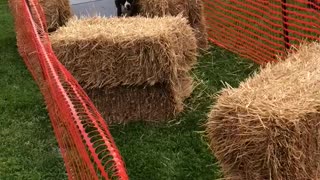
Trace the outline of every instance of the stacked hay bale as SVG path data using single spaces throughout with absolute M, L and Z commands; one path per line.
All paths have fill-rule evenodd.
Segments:
M 39 0 L 39 2 L 43 9 L 46 19 L 48 32 L 52 32 L 58 29 L 58 28 L 62 26 L 71 18 L 72 14 L 69 0 Z
M 102 113 L 109 123 L 120 123 L 139 120 L 152 121 L 164 120 L 175 115 L 183 110 L 183 100 L 191 94 L 192 90 L 192 79 L 188 73 L 196 61 L 196 53 L 197 49 L 195 36 L 191 27 L 187 24 L 187 20 L 181 17 L 146 18 L 142 17 L 120 18 L 106 18 L 94 17 L 96 18 L 73 19 L 68 22 L 66 26 L 61 28 L 50 36 L 51 40 L 52 46 L 58 58 L 75 77 L 84 88 L 97 107 Z
M 138 14 L 150 17 L 170 15 L 175 16 L 181 14 L 189 20 L 189 23 L 194 30 L 196 35 L 198 47 L 201 49 L 208 49 L 208 37 L 206 29 L 206 23 L 204 15 L 204 8 L 202 0 L 137 0 L 136 4 L 138 9 Z
M 320 64 L 320 43 L 312 43 L 303 46 L 295 53 L 291 54 L 286 60 L 273 65 L 268 65 L 257 75 L 240 84 L 240 87 L 236 89 L 228 88 L 224 89 L 213 108 L 209 116 L 209 120 L 207 124 L 207 131 L 210 141 L 210 145 L 215 155 L 218 160 L 227 179 L 271 179 L 275 180 L 294 179 L 320 179 Z

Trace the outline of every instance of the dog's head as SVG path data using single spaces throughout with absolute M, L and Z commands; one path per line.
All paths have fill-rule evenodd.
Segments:
M 121 4 L 125 10 L 130 11 L 132 8 L 134 1 L 135 0 L 122 0 L 122 4 Z

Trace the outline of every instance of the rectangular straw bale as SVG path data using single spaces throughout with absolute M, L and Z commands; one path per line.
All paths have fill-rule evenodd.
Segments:
M 153 122 L 160 122 L 174 117 L 176 113 L 178 113 L 183 110 L 183 100 L 191 95 L 193 79 L 188 76 L 182 77 L 178 80 L 181 82 L 177 90 L 167 84 L 156 83 L 154 86 L 119 86 L 112 88 L 108 88 L 106 87 L 102 88 L 86 89 L 89 96 L 102 114 L 103 117 L 110 123 L 123 123 L 142 120 Z M 176 100 L 174 96 L 177 92 L 180 95 L 181 100 Z
M 72 15 L 72 13 L 69 0 L 39 0 L 39 2 L 43 9 L 45 16 L 47 24 L 48 31 L 51 32 L 55 31 L 56 30 L 60 27 L 64 25 L 70 19 Z
M 223 90 L 212 110 L 209 116 L 209 120 L 207 124 L 207 132 L 211 147 L 227 179 L 268 179 L 279 180 L 304 179 L 309 180 L 320 179 L 320 64 L 320 45 L 317 41 L 300 47 L 297 52 L 290 54 L 286 60 L 275 64 L 269 64 L 259 73 L 240 84 L 240 87 L 235 89 L 227 88 Z
M 204 6 L 202 0 L 137 0 L 136 4 L 138 9 L 138 14 L 150 17 L 170 15 L 175 16 L 181 14 L 188 19 L 189 23 L 194 30 L 196 34 L 197 42 L 199 49 L 208 49 L 208 38 L 206 25 L 206 21 L 204 15 Z
M 57 56 L 62 63 L 66 65 L 86 88 L 113 87 L 120 85 L 153 85 L 157 82 L 165 82 L 176 83 L 178 72 L 188 72 L 196 62 L 196 47 L 194 34 L 184 18 L 178 17 L 148 18 L 141 17 L 123 18 L 108 18 L 94 17 L 96 18 L 78 19 L 73 19 L 69 21 L 66 27 L 62 27 L 50 36 L 52 46 Z
M 130 87 L 126 86 L 120 86 L 109 89 L 105 88 L 98 88 L 87 90 L 89 96 L 102 114 L 105 119 L 110 123 L 123 123 L 131 121 L 137 121 L 141 120 L 148 121 L 162 121 L 167 119 L 173 116 L 174 110 L 174 103 L 170 101 L 172 101 L 172 97 L 170 97 L 170 88 L 165 85 L 159 84 L 155 84 L 157 85 L 145 87 L 139 86 Z
M 183 110 L 183 100 L 192 94 L 192 79 L 188 73 L 196 62 L 197 49 L 195 36 L 191 27 L 187 24 L 187 20 L 179 16 L 175 17 L 168 16 L 159 18 L 134 17 L 126 18 L 103 18 L 99 17 L 70 20 L 65 27 L 61 27 L 58 31 L 52 33 L 50 37 L 53 49 L 58 58 L 75 77 L 85 89 L 101 111 L 106 113 L 106 119 L 113 122 L 126 122 L 134 120 L 143 120 L 152 121 L 171 116 Z M 166 106 L 156 106 L 160 103 L 167 104 Z M 133 105 L 127 104 L 133 102 Z M 150 110 L 154 107 L 158 107 L 152 110 Z

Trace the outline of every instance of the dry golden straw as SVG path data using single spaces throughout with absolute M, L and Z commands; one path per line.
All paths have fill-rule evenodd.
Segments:
M 79 82 L 86 90 L 101 111 L 105 111 L 109 121 L 120 122 L 132 120 L 141 120 L 151 121 L 168 117 L 182 111 L 183 107 L 183 100 L 191 94 L 192 90 L 192 80 L 189 73 L 196 61 L 196 54 L 197 48 L 195 36 L 191 27 L 187 24 L 187 20 L 181 17 L 171 17 L 156 18 L 135 17 L 127 18 L 103 18 L 99 17 L 79 19 L 73 18 L 67 23 L 66 27 L 62 27 L 51 35 L 50 39 L 54 50 L 58 58 L 76 78 Z M 147 110 L 148 103 L 152 109 Z M 154 118 L 157 113 L 160 118 Z M 129 108 L 130 102 L 134 104 Z M 166 106 L 160 105 L 161 103 L 166 104 Z M 115 102 L 114 99 L 121 99 Z M 159 110 L 165 108 L 169 110 Z M 125 116 L 126 113 L 131 116 Z
M 46 18 L 47 26 L 49 32 L 55 31 L 57 29 L 62 26 L 71 18 L 72 14 L 69 0 L 39 0 L 39 2 L 42 7 Z
M 188 19 L 189 23 L 195 31 L 197 40 L 198 47 L 201 49 L 208 49 L 208 36 L 206 30 L 206 22 L 204 16 L 204 9 L 202 0 L 137 0 L 138 12 L 141 15 L 150 17 L 170 15 L 175 16 L 181 14 Z
M 269 64 L 258 74 L 241 83 L 239 89 L 227 88 L 223 90 L 212 110 L 209 116 L 209 120 L 207 124 L 207 131 L 211 147 L 222 168 L 226 179 L 252 180 L 257 179 L 288 180 L 313 180 L 320 179 L 320 64 L 320 44 L 315 42 L 313 43 L 301 46 L 297 52 L 290 54 L 286 60 L 273 65 Z

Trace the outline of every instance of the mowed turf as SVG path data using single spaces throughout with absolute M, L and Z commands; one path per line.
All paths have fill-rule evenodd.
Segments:
M 0 180 L 33 179 L 66 179 L 66 176 L 63 161 L 58 149 L 57 144 L 45 106 L 43 99 L 38 88 L 33 80 L 24 63 L 17 52 L 15 35 L 13 27 L 13 20 L 9 12 L 6 1 L 1 0 L 0 3 L 0 142 Z
M 258 67 L 250 61 L 245 60 L 221 48 L 212 47 L 208 53 L 200 59 L 197 68 L 193 71 L 196 82 L 196 88 L 192 96 L 186 103 L 186 111 L 178 117 L 166 124 L 156 124 L 135 123 L 110 127 L 111 132 L 122 155 L 126 164 L 130 179 L 136 180 L 145 179 L 216 179 L 219 175 L 219 170 L 203 136 L 204 123 L 213 100 L 212 96 L 216 93 L 227 83 L 235 87 Z M 38 88 L 17 52 L 15 36 L 13 28 L 13 20 L 9 12 L 6 1 L 0 0 L 0 141 L 0 179 L 67 179 L 62 158 L 59 152 L 57 144 L 42 96 Z

